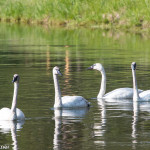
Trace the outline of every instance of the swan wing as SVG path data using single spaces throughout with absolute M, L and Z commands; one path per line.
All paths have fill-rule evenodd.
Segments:
M 3 107 L 5 108 L 0 109 L 0 113 L 2 113 L 8 112 L 9 113 L 11 111 L 10 108 Z M 3 115 L 4 115 L 5 114 L 3 114 Z
M 65 96 L 63 97 L 62 98 L 62 103 L 63 107 L 74 107 L 72 108 L 77 107 L 85 107 L 89 106 L 89 102 L 81 96 Z
M 1 109 L 0 112 L 0 120 L 13 120 L 14 116 L 11 112 L 11 110 L 12 109 L 8 108 L 5 107 Z
M 104 95 L 104 98 L 119 99 L 133 99 L 133 88 L 119 88 L 117 89 L 116 89 Z M 142 91 L 142 90 L 138 90 L 140 94 Z
M 150 90 L 145 90 L 147 91 L 144 91 L 139 94 L 140 98 L 140 100 L 146 101 L 150 101 Z
M 14 113 L 13 114 L 10 108 L 5 108 L 5 107 L 1 109 L 0 112 L 0 120 L 15 120 L 16 119 Z M 20 109 L 16 108 L 17 120 L 24 120 L 25 119 L 25 115 L 24 114 Z
M 25 115 L 24 114 L 20 109 L 16 108 L 17 121 L 18 120 L 25 120 Z

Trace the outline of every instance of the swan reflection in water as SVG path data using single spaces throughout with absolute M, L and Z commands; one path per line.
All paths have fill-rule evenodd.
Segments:
M 12 144 L 13 148 L 11 149 L 16 150 L 18 150 L 17 137 L 17 130 L 20 130 L 22 127 L 24 123 L 24 119 L 23 121 L 0 121 L 0 132 L 6 134 L 10 133 L 11 131 L 11 135 L 13 143 Z
M 94 137 L 101 137 L 100 139 L 98 138 L 99 139 L 94 141 L 94 143 L 99 145 L 100 144 L 103 146 L 107 145 L 105 144 L 105 140 L 102 138 L 104 135 L 106 130 L 105 126 L 106 128 L 106 101 L 103 99 L 100 100 L 97 100 L 98 108 L 100 111 L 101 112 L 97 114 L 98 116 L 98 121 L 100 118 L 100 122 L 95 122 L 94 125 L 93 130 L 94 128 Z M 97 117 L 96 114 L 95 116 Z
M 138 126 L 138 122 L 140 118 L 140 116 L 139 116 L 141 112 L 150 112 L 150 102 L 138 101 L 138 102 L 136 101 L 134 102 L 133 103 L 133 115 L 132 119 L 133 117 L 132 122 L 132 135 L 131 133 L 132 141 L 132 145 L 133 149 L 136 149 L 136 144 L 138 143 L 137 139 L 138 135 L 137 131 L 138 127 L 136 126 Z M 143 116 L 142 119 L 144 119 Z
M 136 148 L 135 145 L 137 142 L 137 125 L 138 121 L 139 107 L 139 102 L 135 101 L 133 103 L 133 110 L 132 125 L 132 135 L 131 133 L 133 148 L 134 150 Z
M 79 108 L 77 109 L 54 109 L 54 118 L 55 122 L 54 137 L 53 141 L 54 149 L 54 150 L 58 150 L 63 148 L 64 147 L 70 147 L 71 144 L 73 144 L 74 139 L 79 139 L 79 136 L 82 134 L 76 134 L 72 133 L 75 132 L 79 129 L 75 129 L 76 126 L 73 125 L 75 124 L 82 121 L 88 112 L 89 110 L 89 108 Z M 71 139 L 73 140 L 70 140 Z

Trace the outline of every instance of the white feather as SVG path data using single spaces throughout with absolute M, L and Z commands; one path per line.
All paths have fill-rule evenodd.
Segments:
M 105 94 L 103 98 L 107 98 L 118 99 L 132 99 L 133 97 L 133 88 L 120 88 L 116 89 L 106 94 Z M 144 91 L 139 89 L 139 93 L 142 93 L 140 92 Z
M 145 101 L 150 101 L 150 90 L 145 90 L 147 91 L 143 91 L 143 92 L 139 94 L 139 97 Z

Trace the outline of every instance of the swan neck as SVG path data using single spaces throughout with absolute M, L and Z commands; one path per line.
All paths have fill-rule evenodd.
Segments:
M 136 75 L 136 71 L 134 70 L 132 70 L 133 82 L 133 101 L 138 101 L 139 99 L 138 89 L 137 84 Z
M 102 71 L 100 71 L 102 76 L 100 88 L 99 94 L 98 94 L 97 98 L 102 98 L 104 96 L 106 89 L 106 74 L 104 69 L 104 67 Z
M 16 114 L 16 110 L 17 100 L 18 91 L 19 83 L 16 83 L 15 81 L 14 85 L 14 89 L 13 98 L 11 110 L 13 112 Z
M 54 107 L 62 107 L 61 93 L 59 84 L 58 77 L 56 74 L 53 74 L 54 83 L 55 93 L 55 102 Z

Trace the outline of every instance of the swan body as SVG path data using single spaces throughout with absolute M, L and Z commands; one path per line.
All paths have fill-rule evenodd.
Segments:
M 85 100 L 82 96 L 63 96 L 62 99 L 62 106 L 65 107 L 87 107 L 88 102 L 87 102 L 86 98 Z
M 2 108 L 0 111 L 0 120 L 25 120 L 22 118 L 25 118 L 24 114 L 20 109 L 16 108 L 16 115 L 14 112 L 13 114 L 10 108 Z
M 72 107 L 70 108 L 85 107 L 89 107 L 90 105 L 90 104 L 86 99 L 81 96 L 67 96 L 61 97 L 61 93 L 59 84 L 58 79 L 58 75 L 62 75 L 59 68 L 57 66 L 53 68 L 53 77 L 54 81 L 55 93 L 55 99 L 54 108 L 61 108 L 61 107 L 65 108 L 69 108 Z
M 101 83 L 100 90 L 97 96 L 98 100 L 99 98 L 110 99 L 132 99 L 133 97 L 133 88 L 118 88 L 112 91 L 107 93 L 108 94 L 105 94 L 106 88 L 106 74 L 103 66 L 101 65 L 103 64 L 98 63 L 94 64 L 87 69 L 94 69 L 100 71 L 102 75 L 102 79 Z M 141 91 L 143 90 L 138 90 L 139 93 L 143 92 Z
M 140 98 L 145 100 L 146 101 L 150 101 L 150 90 L 146 90 L 146 91 L 141 92 L 139 95 Z
M 106 94 L 105 94 L 103 98 L 107 98 L 106 99 L 108 98 L 117 99 L 131 99 L 131 96 L 133 99 L 133 88 L 119 88 L 114 90 L 110 92 L 109 92 Z M 142 92 L 142 90 L 139 90 L 139 92 Z
M 140 93 L 138 93 L 138 89 L 136 77 L 136 63 L 134 62 L 133 61 L 131 65 L 133 80 L 133 91 L 134 89 L 133 97 L 133 101 L 150 101 L 150 90 L 147 90 Z
M 19 82 L 19 76 L 16 74 L 15 74 L 13 79 L 14 87 L 14 92 L 12 104 L 11 110 L 10 108 L 3 107 L 5 108 L 0 109 L 0 120 L 23 120 L 25 119 L 25 115 L 24 114 L 20 109 L 16 108 L 17 102 L 17 97 Z

